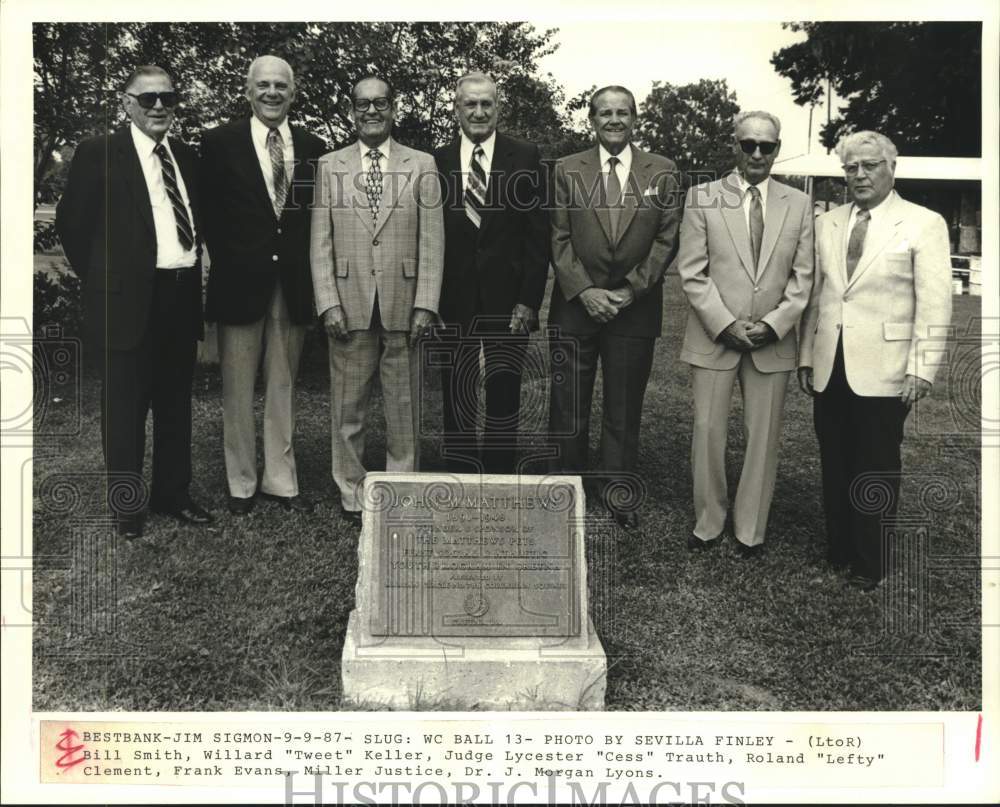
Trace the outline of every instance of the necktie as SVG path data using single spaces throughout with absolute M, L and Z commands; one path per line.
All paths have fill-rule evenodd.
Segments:
M 751 198 L 749 221 L 749 226 L 754 270 L 758 272 L 764 225 L 760 189 L 756 186 L 751 184 L 749 191 Z
M 382 155 L 378 149 L 369 149 L 368 155 L 370 162 L 370 167 L 366 177 L 366 192 L 373 220 L 373 228 L 376 224 L 379 212 L 383 178 L 379 163 Z
M 612 241 L 616 241 L 621 210 L 621 185 L 616 168 L 620 161 L 617 157 L 612 156 L 608 160 L 609 169 L 607 179 L 607 199 Z
M 174 165 L 169 153 L 163 144 L 159 143 L 154 147 L 154 152 L 160 160 L 162 177 L 166 191 L 172 205 L 178 239 L 183 249 L 190 250 L 194 245 L 193 230 L 187 210 L 180 192 Z
M 862 255 L 871 213 L 867 210 L 859 210 L 856 221 L 849 238 L 846 263 L 848 281 L 850 280 Z
M 273 204 L 276 216 L 280 219 L 282 213 L 287 192 L 287 180 L 284 163 L 283 140 L 280 132 L 276 129 L 270 129 L 267 138 L 267 144 L 272 167 L 272 172 L 274 191 L 274 199 Z
M 466 215 L 477 229 L 481 226 L 482 211 L 485 206 L 487 181 L 484 169 L 480 161 L 485 155 L 483 148 L 478 143 L 473 150 L 469 172 L 466 179 L 465 206 Z

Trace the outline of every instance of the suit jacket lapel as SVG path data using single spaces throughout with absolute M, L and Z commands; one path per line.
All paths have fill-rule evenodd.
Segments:
M 581 160 L 579 169 L 581 186 L 582 191 L 590 201 L 591 207 L 603 230 L 606 239 L 612 244 L 611 234 L 610 219 L 604 199 L 604 179 L 601 169 L 599 151 L 596 147 L 585 153 Z M 571 187 L 574 179 L 570 177 Z
M 129 129 L 125 128 L 118 135 L 116 139 L 116 145 L 119 163 L 123 169 L 123 176 L 126 185 L 132 194 L 140 215 L 155 240 L 155 229 L 149 191 L 138 155 Z
M 409 154 L 402 151 L 402 147 L 391 139 L 388 163 L 383 175 L 382 193 L 379 206 L 378 218 L 373 230 L 373 235 L 377 235 L 382 229 L 395 208 L 409 183 Z
M 461 174 L 461 161 L 460 150 L 461 142 L 460 138 L 452 142 L 445 151 L 442 169 L 446 182 L 446 190 L 447 196 L 444 202 L 447 208 L 464 214 L 463 188 Z
M 756 276 L 760 275 L 767 266 L 788 211 L 787 194 L 783 186 L 772 179 L 769 183 L 769 191 L 766 208 L 765 223 L 759 263 L 757 267 Z
M 720 203 L 722 216 L 744 268 L 752 280 L 756 280 L 756 272 L 753 264 L 751 247 L 748 228 L 742 205 L 742 195 L 735 180 L 735 174 L 729 174 L 720 181 Z
M 497 134 L 494 146 L 493 158 L 491 162 L 487 191 L 486 208 L 483 212 L 480 230 L 480 236 L 484 235 L 488 230 L 490 226 L 497 218 L 495 212 L 503 208 L 503 200 L 502 196 L 504 181 L 509 172 L 512 165 L 512 144 L 498 132 Z
M 265 206 L 274 213 L 274 206 L 269 195 L 261 166 L 253 140 L 251 130 L 251 121 L 248 117 L 242 125 L 242 145 L 236 153 L 237 164 L 248 180 L 253 188 L 258 204 Z
M 630 144 L 632 155 L 631 167 L 627 178 L 626 187 L 623 191 L 623 209 L 620 215 L 616 243 L 620 242 L 632 221 L 638 206 L 642 200 L 642 195 L 649 186 L 651 167 L 646 159 L 646 155 Z
M 882 224 L 877 228 L 871 229 L 866 237 L 864 249 L 853 274 L 847 286 L 855 285 L 858 279 L 881 253 L 886 245 L 896 236 L 899 224 L 903 222 L 902 210 L 893 200 L 885 213 Z
M 341 153 L 338 159 L 338 171 L 342 172 L 341 177 L 336 180 L 342 183 L 344 189 L 341 203 L 349 205 L 370 233 L 374 230 L 371 213 L 365 188 L 365 178 L 363 174 L 363 165 L 359 148 L 355 142 Z

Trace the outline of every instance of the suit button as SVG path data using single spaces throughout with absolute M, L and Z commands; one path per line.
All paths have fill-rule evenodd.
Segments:
M 378 247 L 380 243 L 378 239 L 374 239 L 372 243 L 373 245 L 374 246 Z
M 279 227 L 278 227 L 276 232 L 280 235 L 281 233 L 282 235 L 282 229 Z
M 273 254 L 275 255 L 272 255 L 272 260 L 273 262 L 277 262 L 279 260 L 279 256 L 277 254 Z
M 755 286 L 753 290 L 755 293 L 760 291 L 758 290 L 760 290 L 758 286 Z

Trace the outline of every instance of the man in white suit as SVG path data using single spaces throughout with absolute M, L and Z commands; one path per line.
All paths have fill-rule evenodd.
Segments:
M 814 415 L 821 456 L 829 560 L 836 569 L 851 569 L 850 585 L 865 591 L 873 590 L 885 576 L 881 519 L 894 516 L 898 499 L 903 424 L 913 403 L 928 394 L 943 353 L 941 339 L 952 318 L 950 246 L 946 223 L 938 213 L 904 200 L 893 190 L 897 150 L 888 137 L 864 130 L 844 137 L 836 148 L 853 202 L 822 215 L 816 222 L 817 279 L 803 323 L 798 379 L 803 390 L 814 396 Z M 886 507 L 876 513 L 860 505 L 870 494 L 873 485 L 886 499 Z
M 687 542 L 691 551 L 717 547 L 724 529 L 728 504 L 725 463 L 726 438 L 734 382 L 738 379 L 743 395 L 747 448 L 733 507 L 733 527 L 739 554 L 748 559 L 762 550 L 776 476 L 777 454 L 788 378 L 796 365 L 796 326 L 808 302 L 813 274 L 813 214 L 809 196 L 769 178 L 771 167 L 780 150 L 780 121 L 768 112 L 750 111 L 739 114 L 734 123 L 734 151 L 738 170 L 717 181 L 689 189 L 681 230 L 678 269 L 690 307 L 681 358 L 691 365 L 695 418 L 691 453 L 696 524 Z
M 365 472 L 362 462 L 369 397 L 378 370 L 384 398 L 387 438 L 387 471 L 413 471 L 418 466 L 418 339 L 436 319 L 443 269 L 443 221 L 438 178 L 433 156 L 402 146 L 390 137 L 396 109 L 390 86 L 380 78 L 368 77 L 354 85 L 352 104 L 359 141 L 321 158 L 312 220 L 311 263 L 317 312 L 322 318 L 329 339 L 330 355 L 333 477 L 341 497 L 342 516 L 358 526 L 361 520 L 360 486 Z

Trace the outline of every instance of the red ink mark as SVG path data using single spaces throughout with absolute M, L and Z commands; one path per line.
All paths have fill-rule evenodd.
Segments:
M 977 726 L 975 748 L 975 760 L 977 763 L 980 759 L 983 717 L 981 713 L 978 717 Z
M 65 753 L 54 764 L 61 769 L 67 769 L 84 761 L 85 757 L 74 757 L 75 754 L 85 748 L 85 744 L 73 744 L 72 739 L 79 736 L 73 729 L 69 728 L 60 734 L 61 740 L 54 746 Z

